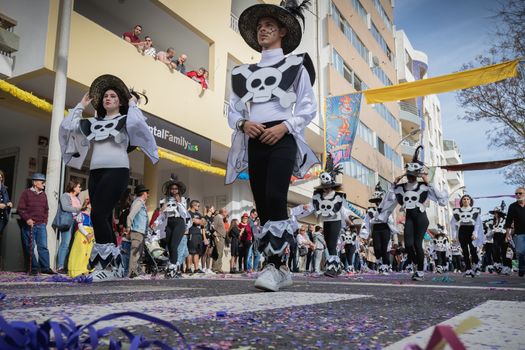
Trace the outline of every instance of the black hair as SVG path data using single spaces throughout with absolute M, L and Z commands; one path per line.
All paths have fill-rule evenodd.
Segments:
M 471 207 L 475 206 L 474 205 L 474 201 L 470 195 L 466 194 L 462 196 L 460 200 L 460 207 L 464 206 L 463 205 L 463 199 L 465 198 L 469 198 L 471 203 L 470 204 Z
M 122 115 L 126 115 L 129 107 L 129 102 L 125 95 L 118 88 L 114 87 L 109 87 L 103 91 L 100 97 L 100 101 L 99 105 L 97 109 L 97 117 L 99 118 L 103 118 L 105 117 L 107 112 L 104 106 L 103 102 L 104 96 L 107 91 L 111 90 L 115 92 L 119 98 L 120 107 L 119 108 L 119 113 Z

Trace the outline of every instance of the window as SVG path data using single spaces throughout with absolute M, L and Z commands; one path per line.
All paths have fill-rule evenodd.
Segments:
M 362 20 L 366 23 L 367 23 L 367 18 L 368 14 L 366 10 L 363 6 L 359 0 L 353 0 L 351 1 L 354 8 Z
M 389 145 L 384 142 L 381 138 L 377 137 L 377 147 L 378 151 L 382 154 L 388 159 L 393 162 L 396 166 L 401 167 L 401 158 Z
M 385 40 L 373 22 L 371 25 L 371 31 L 372 35 L 375 39 L 386 55 L 391 62 L 395 61 L 394 60 L 394 57 Z
M 351 158 L 351 161 L 344 163 L 343 167 L 344 173 L 356 179 L 369 187 L 375 187 L 375 174 L 372 170 L 353 158 Z
M 386 191 L 390 188 L 391 184 L 392 183 L 381 176 L 379 176 L 378 180 L 380 185 L 384 191 Z
M 332 17 L 334 21 L 344 34 L 358 52 L 361 57 L 368 63 L 369 61 L 369 51 L 366 47 L 363 42 L 356 34 L 346 19 L 342 15 L 341 13 L 333 3 L 331 3 L 332 13 Z
M 381 138 L 377 137 L 377 148 L 379 152 L 383 155 L 387 155 L 385 153 L 385 144 L 383 140 Z
M 399 133 L 400 133 L 400 128 L 398 120 L 394 117 L 390 111 L 382 104 L 379 103 L 374 105 L 374 109 L 380 114 L 382 118 L 386 120 L 391 127 Z
M 360 120 L 357 129 L 357 135 L 362 139 L 373 147 L 375 148 L 375 140 L 373 131 L 363 123 Z
M 383 70 L 378 66 L 374 66 L 372 69 L 373 72 L 385 86 L 389 86 L 393 84 L 392 83 L 391 81 Z
M 353 86 L 356 91 L 362 91 L 367 89 L 367 86 L 353 71 L 344 61 L 343 59 L 335 49 L 333 49 L 332 54 L 332 64 L 335 69 Z
M 383 21 L 386 27 L 389 31 L 392 31 L 392 23 L 382 5 L 380 1 L 381 0 L 374 0 L 374 5 L 379 15 Z

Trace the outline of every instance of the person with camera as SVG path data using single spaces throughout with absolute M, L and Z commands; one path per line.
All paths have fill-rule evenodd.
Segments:
M 308 237 L 307 234 L 306 225 L 301 225 L 297 236 L 298 256 L 298 272 L 306 272 L 306 262 L 308 253 L 315 250 L 316 246 Z
M 388 218 L 398 204 L 403 207 L 406 215 L 404 230 L 404 243 L 408 256 L 409 261 L 417 266 L 411 278 L 416 281 L 421 281 L 424 276 L 424 260 L 423 239 L 429 225 L 429 221 L 426 212 L 426 204 L 428 199 L 436 202 L 441 206 L 446 206 L 448 203 L 448 194 L 446 191 L 440 192 L 431 184 L 427 173 L 425 172 L 424 163 L 419 160 L 419 153 L 423 146 L 419 146 L 416 150 L 413 157 L 412 162 L 405 165 L 406 173 L 397 177 L 379 206 L 379 212 L 378 219 L 383 222 L 387 222 Z M 401 183 L 401 181 L 405 176 L 408 181 Z

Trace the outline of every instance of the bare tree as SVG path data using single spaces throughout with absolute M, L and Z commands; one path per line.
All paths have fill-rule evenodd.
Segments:
M 487 133 L 491 147 L 510 150 L 518 157 L 525 157 L 525 73 L 524 64 L 521 63 L 518 77 L 494 83 L 463 90 L 457 91 L 457 100 L 466 112 L 461 118 L 468 121 L 486 121 L 494 125 Z M 499 23 L 496 27 L 494 44 L 487 55 L 481 55 L 476 58 L 476 64 L 484 66 L 518 58 L 525 59 L 525 1 L 519 0 L 505 0 L 500 2 L 500 9 L 494 18 Z M 510 184 L 525 185 L 525 162 L 520 162 L 504 169 L 505 181 Z M 464 65 L 462 69 L 473 69 L 475 64 L 471 62 Z

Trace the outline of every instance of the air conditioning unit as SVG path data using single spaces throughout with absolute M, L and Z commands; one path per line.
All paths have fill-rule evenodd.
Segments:
M 380 62 L 378 57 L 376 56 L 372 56 L 372 60 L 373 66 L 379 66 L 379 64 Z

